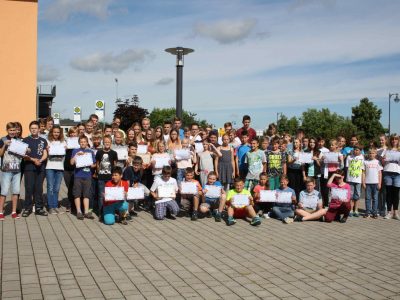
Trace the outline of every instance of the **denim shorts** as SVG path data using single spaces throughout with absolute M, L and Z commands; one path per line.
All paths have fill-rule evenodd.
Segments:
M 2 172 L 1 175 L 1 195 L 6 197 L 11 187 L 11 194 L 16 195 L 20 194 L 21 178 L 21 174 L 20 172 L 16 173 L 10 172 Z
M 400 187 L 400 175 L 399 173 L 391 172 L 384 172 L 384 176 L 383 180 L 385 185 L 387 186 L 391 186 Z

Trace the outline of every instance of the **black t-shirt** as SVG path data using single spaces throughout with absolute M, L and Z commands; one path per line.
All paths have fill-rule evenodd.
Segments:
M 40 137 L 34 138 L 30 136 L 23 139 L 23 142 L 27 143 L 29 145 L 29 149 L 32 150 L 26 155 L 32 158 L 38 159 L 42 158 L 46 149 L 48 145 L 47 141 L 44 138 Z M 38 167 L 31 161 L 25 161 L 25 170 L 27 171 L 31 171 L 43 169 L 44 171 L 46 163 L 44 162 Z
M 99 162 L 99 168 L 97 173 L 99 181 L 100 180 L 111 180 L 112 174 L 112 169 L 114 166 L 114 164 L 118 159 L 117 153 L 113 150 L 106 151 L 103 149 L 97 151 L 96 156 L 96 162 Z

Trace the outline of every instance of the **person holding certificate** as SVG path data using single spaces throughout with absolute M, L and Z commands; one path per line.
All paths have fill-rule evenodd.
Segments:
M 150 190 L 152 195 L 155 200 L 155 219 L 159 220 L 163 220 L 166 216 L 172 219 L 176 219 L 176 216 L 179 212 L 179 207 L 175 200 L 176 194 L 179 191 L 177 183 L 175 179 L 171 177 L 172 169 L 170 166 L 164 166 L 162 169 L 162 177 L 155 177 L 154 182 Z
M 227 194 L 226 203 L 228 207 L 228 216 L 227 225 L 230 226 L 235 224 L 236 222 L 235 218 L 239 218 L 243 219 L 247 218 L 251 218 L 250 224 L 253 226 L 257 226 L 261 224 L 261 219 L 256 213 L 253 207 L 253 198 L 248 190 L 244 189 L 244 183 L 243 179 L 239 178 L 235 178 L 234 183 L 234 189 L 229 190 Z
M 152 174 L 154 177 L 161 177 L 162 171 L 164 166 L 168 165 L 169 167 L 171 164 L 171 157 L 166 151 L 166 147 L 164 142 L 162 141 L 161 141 L 156 144 L 156 153 L 154 153 L 151 157 Z
M 212 171 L 208 173 L 207 183 L 203 186 L 203 193 L 202 202 L 199 209 L 201 213 L 206 214 L 208 213 L 207 217 L 212 217 L 213 214 L 216 222 L 221 222 L 222 218 L 221 214 L 224 209 L 226 200 L 226 194 L 221 183 L 217 180 L 217 176 L 215 172 Z
M 174 151 L 174 158 L 176 162 L 177 166 L 177 180 L 178 186 L 184 180 L 185 176 L 186 168 L 191 168 L 194 166 L 192 165 L 196 163 L 196 157 L 193 151 L 190 150 L 190 141 L 187 139 L 183 139 L 181 143 L 183 148 L 179 151 L 182 151 L 182 157 L 177 155 L 177 151 Z
M 315 179 L 310 177 L 306 179 L 306 190 L 301 191 L 298 204 L 298 208 L 294 211 L 296 215 L 293 221 L 298 222 L 316 220 L 320 219 L 326 214 L 327 210 L 323 208 L 321 195 L 315 188 Z
M 79 220 L 83 220 L 84 218 L 95 219 L 90 211 L 89 213 L 89 198 L 91 197 L 92 173 L 92 169 L 96 168 L 94 152 L 89 148 L 88 149 L 89 144 L 87 136 L 81 135 L 79 138 L 80 149 L 74 149 L 72 155 L 71 164 L 76 165 L 74 172 L 74 181 L 73 192 L 76 209 L 77 214 L 76 215 Z M 83 198 L 84 213 L 82 213 L 81 206 L 81 198 Z
M 195 222 L 198 218 L 199 200 L 202 195 L 202 189 L 200 183 L 194 179 L 194 172 L 193 168 L 189 167 L 185 169 L 185 179 L 180 183 L 181 203 L 182 207 L 187 213 L 191 213 L 191 220 Z
M 221 157 L 222 155 L 220 151 L 206 139 L 203 142 L 203 146 L 204 150 L 203 152 L 197 153 L 197 164 L 195 164 L 195 174 L 200 176 L 200 182 L 203 186 L 204 185 L 206 184 L 208 180 L 208 176 L 209 172 L 213 172 L 214 170 L 214 159 L 217 157 Z
M 45 162 L 48 156 L 47 149 L 48 142 L 39 136 L 39 122 L 35 121 L 32 121 L 29 126 L 31 135 L 23 139 L 24 143 L 28 144 L 29 152 L 24 158 L 25 164 L 24 172 L 25 192 L 24 211 L 22 214 L 23 217 L 28 217 L 32 211 L 33 202 L 34 203 L 36 215 L 47 216 L 48 214 L 44 208 L 43 193 L 43 185 L 45 177 Z
M 344 182 L 344 170 L 338 170 L 330 177 L 327 185 L 331 190 L 331 200 L 329 204 L 328 210 L 325 216 L 325 222 L 331 222 L 338 219 L 341 223 L 345 223 L 349 215 L 351 206 L 350 202 L 351 196 L 351 189 L 350 185 Z
M 292 223 L 294 215 L 294 206 L 296 203 L 296 196 L 295 191 L 288 186 L 289 180 L 286 175 L 282 175 L 280 181 L 280 187 L 277 191 L 277 200 L 271 211 L 271 217 L 282 221 L 287 224 Z
M 255 208 L 257 212 L 258 215 L 265 218 L 269 218 L 269 216 L 268 212 L 270 212 L 273 206 L 274 202 L 266 201 L 264 200 L 266 199 L 261 199 L 261 191 L 268 190 L 270 190 L 269 185 L 268 177 L 266 172 L 262 172 L 260 175 L 259 180 L 259 184 L 254 187 L 253 192 L 255 204 Z
M 317 142 L 315 138 L 310 138 L 309 141 L 307 150 L 304 151 L 307 153 L 311 153 L 312 155 L 312 162 L 303 164 L 302 168 L 303 178 L 304 183 L 306 181 L 308 177 L 314 178 L 316 186 L 315 188 L 320 191 L 320 187 L 321 167 L 320 169 L 321 163 L 321 154 L 320 150 L 318 150 L 317 146 Z
M 114 145 L 113 143 L 112 148 L 118 155 L 118 159 L 116 165 L 117 166 L 121 167 L 122 169 L 125 167 L 127 159 L 128 159 L 128 150 L 126 145 L 124 145 L 124 136 L 122 132 L 118 131 L 116 131 L 114 135 Z
M 113 225 L 115 222 L 115 212 L 118 212 L 120 219 L 120 223 L 127 225 L 126 219 L 128 214 L 127 212 L 128 208 L 128 204 L 126 200 L 115 199 L 118 197 L 111 199 L 105 199 L 103 206 L 103 220 L 105 225 Z M 129 185 L 128 181 L 122 180 L 122 167 L 115 166 L 112 170 L 112 179 L 105 184 L 105 188 L 123 187 L 126 198 L 126 194 L 128 191 Z
M 6 124 L 7 136 L 0 138 L 0 147 L 1 167 L 1 180 L 0 211 L 0 221 L 4 220 L 4 204 L 9 190 L 11 190 L 12 212 L 11 216 L 14 219 L 20 218 L 16 211 L 17 207 L 18 198 L 20 193 L 21 179 L 21 168 L 22 156 L 9 152 L 9 147 L 12 139 L 16 139 L 20 140 L 17 136 L 16 124 L 14 122 L 10 122 Z

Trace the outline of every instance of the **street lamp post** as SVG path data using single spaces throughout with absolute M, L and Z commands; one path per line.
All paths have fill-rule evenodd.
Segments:
M 180 47 L 177 47 L 173 48 L 169 48 L 165 49 L 165 51 L 173 55 L 177 55 L 177 61 L 176 65 L 177 69 L 176 94 L 176 116 L 182 119 L 182 83 L 183 73 L 184 59 L 184 55 L 194 52 L 194 50 L 189 48 Z
M 400 102 L 399 95 L 398 93 L 389 93 L 389 121 L 388 128 L 389 136 L 390 138 L 391 130 L 391 100 L 392 96 L 395 96 L 394 100 L 396 104 L 397 103 Z

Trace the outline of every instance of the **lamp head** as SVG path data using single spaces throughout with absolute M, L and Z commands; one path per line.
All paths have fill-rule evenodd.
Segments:
M 394 102 L 399 103 L 400 102 L 400 98 L 399 98 L 398 94 L 395 94 Z

